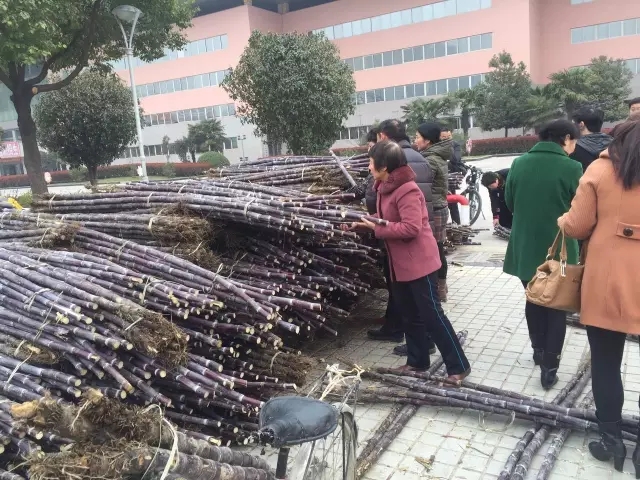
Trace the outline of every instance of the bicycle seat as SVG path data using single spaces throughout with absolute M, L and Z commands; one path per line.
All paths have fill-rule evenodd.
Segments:
M 287 396 L 270 399 L 262 408 L 259 418 L 260 431 L 269 431 L 273 436 L 272 447 L 279 448 L 285 446 L 299 445 L 327 437 L 336 429 L 338 422 L 338 411 L 330 404 L 306 397 Z

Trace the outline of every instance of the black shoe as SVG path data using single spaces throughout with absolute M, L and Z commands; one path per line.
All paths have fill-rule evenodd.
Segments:
M 558 381 L 557 372 L 559 366 L 560 354 L 557 354 L 548 352 L 544 352 L 542 356 L 541 369 L 541 384 L 544 389 L 547 390 L 551 389 Z
M 385 341 L 391 342 L 398 343 L 402 342 L 404 338 L 404 333 L 391 333 L 383 328 L 373 330 L 369 330 L 367 333 L 368 338 L 372 340 Z
M 534 348 L 533 351 L 533 360 L 535 365 L 537 366 L 541 364 L 542 362 L 543 355 L 544 351 L 541 349 Z
M 609 461 L 613 458 L 615 470 L 622 472 L 624 463 L 626 456 L 626 447 L 622 439 L 621 422 L 602 422 L 598 421 L 600 437 L 600 441 L 589 442 L 589 450 L 593 457 L 601 461 Z M 636 453 L 638 448 L 634 453 L 634 465 L 636 465 Z M 636 476 L 638 479 L 638 474 L 636 469 Z
M 408 354 L 408 348 L 406 344 L 396 346 L 393 350 L 393 353 L 400 356 L 407 356 Z M 429 347 L 429 354 L 435 354 L 437 351 L 435 345 L 433 344 L 434 345 Z

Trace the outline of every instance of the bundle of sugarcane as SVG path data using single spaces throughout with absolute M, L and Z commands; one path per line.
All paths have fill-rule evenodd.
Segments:
M 165 419 L 160 408 L 144 408 L 127 405 L 103 395 L 99 390 L 89 389 L 83 394 L 80 406 L 47 397 L 21 403 L 6 401 L 1 404 L 7 417 L 20 429 L 44 432 L 41 443 L 44 449 L 35 454 L 27 455 L 20 469 L 34 479 L 75 479 L 79 478 L 138 479 L 153 471 L 187 475 L 191 480 L 218 478 L 233 480 L 266 480 L 274 477 L 267 463 L 262 459 L 213 445 L 203 439 L 190 436 Z
M 498 237 L 502 239 L 509 240 L 511 231 L 511 229 L 506 228 L 498 224 L 498 225 L 494 226 L 493 235 Z
M 471 239 L 477 235 L 479 231 L 469 226 L 464 225 L 460 225 L 453 223 L 451 223 L 446 225 L 447 242 L 452 245 L 473 245 Z
M 351 177 L 362 178 L 368 176 L 368 169 L 369 159 L 367 155 L 360 155 L 349 158 L 341 158 L 331 156 L 317 157 L 303 156 L 269 157 L 217 169 L 209 171 L 211 177 L 255 183 L 272 186 L 287 186 L 312 192 L 343 190 L 352 186 L 344 174 L 340 164 L 344 167 Z
M 138 212 L 125 214 L 103 213 L 84 214 L 52 215 L 27 211 L 0 214 L 0 224 L 3 230 L 28 230 L 34 223 L 38 225 L 45 221 L 50 223 L 61 219 L 67 223 L 80 225 L 94 230 L 146 244 L 154 243 L 173 246 L 180 244 L 195 245 L 208 242 L 213 238 L 212 224 L 200 216 L 191 215 L 187 212 L 179 212 L 172 209 L 165 209 L 157 213 L 142 213 Z
M 54 368 L 72 371 L 88 385 L 103 387 L 108 394 L 136 402 L 152 402 L 171 407 L 166 415 L 190 430 L 203 430 L 221 440 L 245 441 L 255 427 L 257 407 L 274 391 L 295 389 L 295 382 L 301 382 L 310 367 L 282 346 L 286 339 L 291 345 L 301 333 L 322 329 L 336 333 L 327 323 L 330 317 L 348 314 L 338 306 L 367 288 L 357 277 L 346 278 L 350 269 L 295 245 L 290 253 L 255 238 L 247 240 L 247 249 L 258 248 L 255 263 L 231 262 L 228 276 L 204 269 L 165 252 L 78 226 L 71 233 L 73 251 L 48 250 L 19 243 L 23 238 L 5 238 L 0 245 L 0 292 L 5 301 L 0 312 L 0 325 L 17 328 L 4 340 L 2 352 L 9 353 L 18 344 L 15 363 L 34 353 L 61 363 Z M 60 237 L 56 230 L 69 228 L 64 222 L 41 220 L 35 238 Z M 263 264 L 258 259 L 277 260 L 296 269 L 292 272 Z M 159 334 L 166 316 L 172 320 L 173 336 Z M 76 398 L 80 388 L 62 388 L 61 396 Z M 178 347 L 189 341 L 189 356 Z

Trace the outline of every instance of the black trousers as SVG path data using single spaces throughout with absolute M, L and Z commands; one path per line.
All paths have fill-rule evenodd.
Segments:
M 383 328 L 388 334 L 400 334 L 405 332 L 402 324 L 401 314 L 398 310 L 395 304 L 391 278 L 391 274 L 387 255 L 383 255 L 383 270 L 386 282 L 388 293 L 388 301 L 385 316 L 385 322 Z
M 439 255 L 442 266 L 437 272 L 438 273 L 437 278 L 440 280 L 444 280 L 446 281 L 448 273 L 448 265 L 443 241 L 437 243 Z
M 591 352 L 592 388 L 598 419 L 603 422 L 615 422 L 621 419 L 624 397 L 623 385 L 621 375 L 621 370 L 626 334 L 619 332 L 603 329 L 596 327 L 586 326 Z
M 393 282 L 394 299 L 398 308 L 402 315 L 408 351 L 408 357 L 407 364 L 412 367 L 423 369 L 430 366 L 430 362 L 428 349 L 429 337 L 433 340 L 442 356 L 449 375 L 459 374 L 467 370 L 470 366 L 469 362 L 464 353 L 451 323 L 442 309 L 438 295 L 437 284 L 438 280 L 436 271 L 429 275 L 410 282 Z
M 566 334 L 566 312 L 534 304 L 527 301 L 525 308 L 525 314 L 532 346 L 535 349 L 541 349 L 548 353 L 560 355 L 561 354 Z M 522 281 L 525 290 L 528 282 Z
M 460 215 L 459 207 L 457 202 L 452 202 L 454 203 L 448 203 L 448 206 L 452 222 L 456 223 L 456 224 L 460 225 L 461 222 Z

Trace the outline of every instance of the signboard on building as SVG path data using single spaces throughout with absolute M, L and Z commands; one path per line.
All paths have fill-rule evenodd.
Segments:
M 0 159 L 13 158 L 19 158 L 23 156 L 22 152 L 21 143 L 22 142 L 9 141 L 1 143 L 2 147 L 0 150 Z

